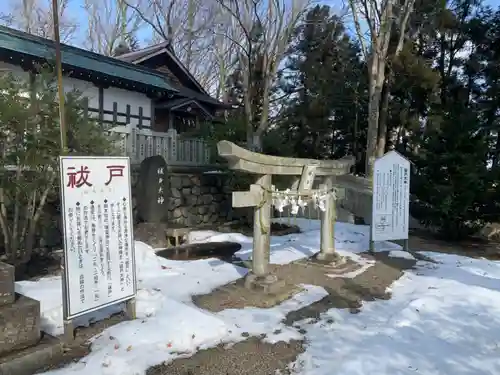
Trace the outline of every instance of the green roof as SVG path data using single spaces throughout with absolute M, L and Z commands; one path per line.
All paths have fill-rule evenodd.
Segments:
M 171 86 L 166 80 L 164 76 L 152 70 L 116 59 L 71 46 L 61 44 L 61 48 L 62 64 L 65 65 L 100 73 L 117 79 L 124 80 L 148 86 L 152 89 L 164 91 L 178 92 L 178 90 Z M 48 60 L 55 60 L 55 43 L 51 40 L 46 39 L 35 36 L 6 27 L 0 25 L 0 49 L 9 50 L 18 53 Z

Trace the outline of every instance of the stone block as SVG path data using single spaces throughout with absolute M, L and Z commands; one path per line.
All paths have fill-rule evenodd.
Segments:
M 352 213 L 356 216 L 363 218 L 366 224 L 371 224 L 372 206 L 372 197 L 371 193 L 367 192 L 358 191 L 350 188 L 345 188 L 345 196 L 341 199 L 338 200 L 338 205 L 342 208 Z
M 191 179 L 190 179 L 189 175 L 186 175 L 182 177 L 182 185 L 185 189 L 186 188 L 190 189 L 192 185 Z
M 167 231 L 170 225 L 166 223 L 140 223 L 134 227 L 134 240 L 141 241 L 149 245 L 154 248 L 165 248 L 169 247 L 169 242 L 167 236 Z
M 31 375 L 47 368 L 47 366 L 56 365 L 61 361 L 63 354 L 63 345 L 60 340 L 47 334 L 44 334 L 41 340 L 37 345 L 7 354 L 6 356 L 0 357 L 0 375 Z
M 11 265 L 6 263 L 0 262 L 0 306 L 1 306 L 13 303 L 15 298 L 14 285 L 15 271 L 15 267 Z
M 0 307 L 0 356 L 16 350 L 20 350 L 35 344 L 40 340 L 40 302 L 31 298 L 17 294 L 14 303 Z
M 141 219 L 146 222 L 153 223 L 159 223 L 165 221 L 167 217 L 169 200 L 168 199 L 169 188 L 168 183 L 167 164 L 162 156 L 157 155 L 144 159 L 140 165 L 139 178 L 139 183 L 137 187 L 137 198 L 138 212 Z
M 172 189 L 176 189 L 177 190 L 181 188 L 182 188 L 182 177 L 177 175 L 172 175 L 170 178 L 170 184 Z

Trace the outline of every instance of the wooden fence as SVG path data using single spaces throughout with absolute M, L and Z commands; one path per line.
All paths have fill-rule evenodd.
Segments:
M 159 155 L 163 156 L 168 165 L 191 166 L 204 166 L 210 164 L 210 150 L 208 145 L 203 139 L 195 138 L 186 138 L 179 135 L 173 128 L 167 132 L 157 132 L 146 129 L 138 129 L 134 128 L 130 129 L 124 128 L 115 128 L 110 131 L 120 134 L 119 147 L 121 149 L 122 155 L 130 157 L 133 164 L 141 163 L 145 159 L 152 156 Z

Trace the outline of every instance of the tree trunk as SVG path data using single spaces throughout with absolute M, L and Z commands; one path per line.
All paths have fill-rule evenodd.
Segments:
M 246 129 L 246 133 L 247 149 L 251 150 L 253 149 L 254 135 L 253 114 L 252 105 L 249 96 L 250 96 L 247 91 L 243 96 L 245 115 Z
M 251 150 L 255 152 L 262 152 L 263 150 L 263 148 L 262 135 L 256 132 L 256 133 L 253 134 L 252 141 L 252 145 Z
M 373 56 L 371 63 L 369 83 L 368 123 L 366 157 L 366 164 L 365 175 L 369 178 L 371 178 L 373 174 L 373 167 L 376 155 L 379 121 L 380 107 L 384 77 L 385 63 L 383 59 L 379 59 L 378 56 Z
M 388 117 L 390 86 L 390 81 L 391 80 L 387 79 L 382 91 L 381 106 L 379 117 L 378 132 L 378 138 L 376 154 L 377 158 L 382 157 L 385 153 L 387 138 L 387 133 L 388 125 L 387 127 Z
M 188 35 L 187 46 L 186 61 L 185 65 L 187 70 L 190 71 L 192 70 L 193 51 L 194 33 L 195 10 L 195 5 L 193 0 L 188 0 L 188 17 L 187 21 L 188 25 Z
M 253 141 L 254 143 L 253 136 L 254 136 L 253 129 L 251 122 L 247 119 L 248 122 L 246 128 L 246 133 L 247 149 L 252 150 L 253 148 Z
M 359 109 L 358 103 L 359 87 L 359 83 L 356 87 L 355 102 L 355 117 L 353 125 L 352 142 L 352 148 L 353 148 L 352 152 L 355 157 L 355 165 L 356 166 L 359 161 L 360 161 L 360 157 L 358 151 L 358 144 L 357 140 L 358 132 L 358 125 L 359 115 L 358 117 Z M 354 174 L 356 171 L 356 167 L 355 167 L 354 168 Z

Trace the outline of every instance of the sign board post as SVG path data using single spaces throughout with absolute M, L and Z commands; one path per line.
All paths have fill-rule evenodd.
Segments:
M 395 151 L 390 151 L 374 162 L 373 185 L 372 218 L 370 232 L 370 251 L 374 252 L 374 241 L 404 240 L 404 250 L 408 251 L 409 225 L 409 206 L 410 184 L 410 161 Z
M 130 318 L 135 318 L 136 277 L 131 192 L 130 161 L 128 157 L 87 157 L 61 156 L 60 161 L 61 185 L 61 209 L 63 221 L 64 236 L 63 310 L 65 333 L 67 339 L 73 339 L 73 329 L 72 320 L 77 317 L 120 302 L 127 302 L 127 312 Z

